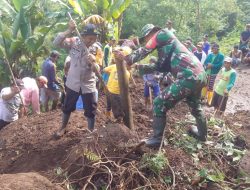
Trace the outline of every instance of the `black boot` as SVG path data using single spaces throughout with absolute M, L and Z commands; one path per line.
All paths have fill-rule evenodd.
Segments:
M 51 110 L 56 110 L 57 109 L 58 101 L 59 100 L 53 100 L 52 102 L 52 106 Z
M 95 122 L 95 118 L 91 118 L 87 117 L 88 128 L 91 132 L 92 131 L 94 130 Z
M 153 119 L 153 123 L 152 125 L 154 133 L 154 135 L 145 142 L 147 146 L 154 147 L 160 146 L 162 139 L 163 134 L 166 123 L 166 117 L 154 117 Z
M 196 122 L 197 126 L 191 126 L 193 127 L 189 130 L 189 134 L 197 139 L 201 141 L 206 141 L 207 135 L 207 122 L 205 117 L 203 116 L 197 116 L 196 118 Z
M 67 125 L 70 117 L 70 113 L 68 114 L 63 113 L 62 116 L 62 124 L 60 129 L 55 133 L 55 137 L 58 138 L 59 138 L 65 134 Z

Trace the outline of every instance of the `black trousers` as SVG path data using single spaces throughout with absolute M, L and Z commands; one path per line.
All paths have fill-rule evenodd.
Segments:
M 7 122 L 1 119 L 0 120 L 0 130 L 10 123 L 11 122 Z
M 115 94 L 109 93 L 109 95 L 107 97 L 107 111 L 111 111 L 112 109 L 113 114 L 116 119 L 120 117 L 124 117 L 124 112 L 122 107 L 120 95 L 119 94 Z
M 212 101 L 211 105 L 216 109 L 219 109 L 219 111 L 223 112 L 225 111 L 228 99 L 228 96 L 222 96 L 218 94 L 215 92 L 214 92 Z
M 76 92 L 68 88 L 66 88 L 66 93 L 64 101 L 62 108 L 63 113 L 68 114 L 69 114 L 74 111 L 75 111 L 76 107 L 76 103 L 80 95 L 82 98 L 82 99 L 84 106 L 84 115 L 87 117 L 91 118 L 95 118 L 97 107 L 96 96 L 95 98 L 96 94 L 95 92 L 91 93 L 82 94 L 80 89 L 80 92 Z

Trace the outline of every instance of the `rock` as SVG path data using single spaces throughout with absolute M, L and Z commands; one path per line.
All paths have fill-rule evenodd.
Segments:
M 64 189 L 60 187 L 53 184 L 46 178 L 42 176 L 37 173 L 20 173 L 16 174 L 6 174 L 0 175 L 0 189 L 7 190 L 62 190 Z

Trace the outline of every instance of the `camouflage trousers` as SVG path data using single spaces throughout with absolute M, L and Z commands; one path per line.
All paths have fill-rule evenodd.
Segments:
M 153 110 L 155 118 L 156 117 L 165 117 L 168 110 L 172 108 L 180 101 L 184 99 L 186 100 L 186 102 L 191 109 L 191 113 L 195 118 L 199 117 L 204 118 L 202 111 L 201 104 L 201 91 L 205 84 L 200 81 L 183 79 L 179 79 L 174 82 L 163 90 L 159 96 L 154 99 Z

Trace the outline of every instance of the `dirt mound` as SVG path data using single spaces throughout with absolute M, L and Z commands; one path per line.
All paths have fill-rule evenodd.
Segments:
M 60 128 L 61 120 L 61 110 L 44 114 L 23 118 L 9 125 L 0 132 L 0 173 L 23 173 L 35 171 L 46 177 L 54 183 L 60 183 L 65 187 L 83 188 L 87 184 L 90 189 L 96 187 L 100 189 L 108 186 L 112 189 L 130 189 L 151 184 L 154 189 L 167 189 L 173 181 L 175 175 L 175 189 L 195 189 L 190 182 L 193 177 L 204 167 L 210 169 L 210 162 L 204 157 L 197 152 L 199 147 L 204 145 L 197 144 L 191 139 L 187 139 L 186 144 L 183 144 L 182 140 L 190 123 L 184 123 L 189 110 L 185 103 L 181 102 L 167 113 L 167 125 L 169 128 L 166 133 L 168 144 L 163 150 L 168 159 L 169 166 L 163 172 L 164 179 L 159 176 L 154 176 L 150 170 L 140 170 L 140 162 L 146 154 L 157 154 L 157 150 L 149 149 L 143 146 L 137 148 L 131 152 L 140 141 L 149 136 L 152 132 L 152 114 L 144 108 L 143 93 L 143 84 L 140 79 L 136 79 L 137 86 L 130 91 L 132 99 L 132 103 L 134 114 L 134 119 L 135 131 L 132 131 L 123 125 L 119 124 L 107 124 L 105 115 L 106 103 L 106 97 L 101 93 L 99 98 L 97 116 L 96 131 L 92 133 L 88 133 L 86 120 L 81 110 L 72 113 L 68 127 L 68 131 L 60 140 L 55 140 L 53 137 L 54 132 Z M 249 113 L 244 111 L 227 116 L 226 121 L 227 125 L 232 126 L 232 129 L 242 135 L 247 134 L 245 129 L 249 128 Z M 219 165 L 230 177 L 235 176 L 228 165 L 221 161 Z M 200 167 L 193 161 L 200 158 Z M 90 184 L 94 182 L 94 186 Z M 175 172 L 173 173 L 170 168 Z
M 16 174 L 6 174 L 0 175 L 0 182 L 1 186 L 0 189 L 3 190 L 48 190 L 63 190 L 62 188 L 52 184 L 48 179 L 42 176 L 37 173 L 20 173 Z
M 14 123 L 9 125 L 1 131 L 0 135 L 1 143 L 1 147 L 0 154 L 1 152 L 0 169 L 1 173 L 14 173 L 18 172 L 41 171 L 45 171 L 50 168 L 55 166 L 59 162 L 63 159 L 65 154 L 67 153 L 67 149 L 81 140 L 82 134 L 87 132 L 85 131 L 78 130 L 74 132 L 69 132 L 63 139 L 56 141 L 52 138 L 55 131 L 59 128 L 60 122 L 60 112 L 50 112 L 52 113 L 38 115 L 33 117 L 25 118 L 21 119 Z M 75 115 L 71 119 L 75 119 L 79 116 Z
M 52 112 L 48 114 L 44 114 L 28 119 L 22 119 L 17 122 L 10 125 L 2 131 L 0 135 L 1 143 L 1 155 L 0 168 L 2 173 L 10 173 L 36 171 L 47 171 L 48 169 L 52 169 L 59 165 L 65 159 L 72 147 L 80 145 L 86 147 L 84 144 L 97 144 L 93 141 L 97 140 L 99 146 L 103 146 L 103 149 L 113 145 L 117 146 L 122 143 L 126 143 L 130 139 L 135 139 L 131 131 L 124 125 L 113 124 L 106 126 L 98 126 L 96 132 L 91 134 L 86 129 L 86 123 L 82 122 L 82 126 L 78 128 L 78 123 L 84 119 L 79 119 L 80 112 L 72 114 L 71 122 L 69 126 L 69 132 L 62 138 L 56 141 L 53 137 L 54 132 L 59 128 L 60 120 L 60 112 Z M 43 121 L 48 118 L 54 118 L 45 124 Z

